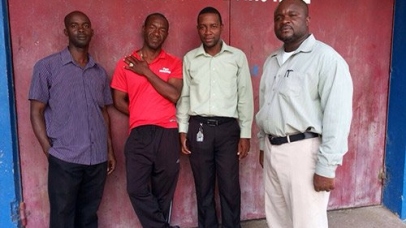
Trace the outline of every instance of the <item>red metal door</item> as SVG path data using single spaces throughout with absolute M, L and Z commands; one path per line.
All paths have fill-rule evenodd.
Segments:
M 273 11 L 278 3 L 268 0 L 141 0 L 137 1 L 119 0 L 110 1 L 90 0 L 86 1 L 74 0 L 49 1 L 45 0 L 25 1 L 21 0 L 9 1 L 18 120 L 19 140 L 24 198 L 27 210 L 28 227 L 47 227 L 49 209 L 47 195 L 47 162 L 35 137 L 32 132 L 29 117 L 29 104 L 27 97 L 33 65 L 39 59 L 64 48 L 67 44 L 67 39 L 63 33 L 63 17 L 72 10 L 83 10 L 92 21 L 95 32 L 90 51 L 94 58 L 104 66 L 111 75 L 117 61 L 132 50 L 141 46 L 140 28 L 146 15 L 153 12 L 163 12 L 170 22 L 169 36 L 165 45 L 166 50 L 181 57 L 189 50 L 200 44 L 196 29 L 196 18 L 199 10 L 208 5 L 218 8 L 222 14 L 225 27 L 223 37 L 226 42 L 245 51 L 249 60 L 254 84 L 256 109 L 258 104 L 258 86 L 264 60 L 270 52 L 282 44 L 275 39 L 273 32 Z M 381 197 L 381 184 L 378 178 L 383 159 L 387 93 L 388 87 L 392 13 L 393 1 L 385 1 L 373 0 L 366 4 L 361 0 L 344 3 L 331 0 L 311 1 L 310 10 L 312 19 L 311 30 L 317 38 L 329 44 L 338 50 L 349 63 L 354 81 L 354 117 L 350 140 L 350 150 L 344 160 L 344 165 L 339 169 L 337 180 L 338 189 L 332 193 L 330 208 L 338 208 L 379 204 Z M 128 131 L 127 118 L 111 108 L 113 128 L 113 141 L 118 163 L 117 169 L 108 179 L 102 204 L 100 210 L 100 227 L 141 227 L 132 209 L 126 192 L 123 147 Z M 254 127 L 250 156 L 241 162 L 242 212 L 242 220 L 260 218 L 264 216 L 262 173 L 257 157 L 258 147 L 255 137 L 257 128 Z M 196 204 L 193 180 L 187 157 L 181 158 L 181 173 L 175 197 L 172 221 L 184 227 L 196 226 Z

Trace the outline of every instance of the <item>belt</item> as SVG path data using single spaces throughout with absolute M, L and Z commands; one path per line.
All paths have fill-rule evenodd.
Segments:
M 210 126 L 218 126 L 225 123 L 237 120 L 235 118 L 227 117 L 211 117 L 195 116 L 191 116 L 190 118 L 207 125 Z
M 280 145 L 285 143 L 289 143 L 297 141 L 306 139 L 311 138 L 319 137 L 320 135 L 316 133 L 310 132 L 303 132 L 305 133 L 300 133 L 283 137 L 275 137 L 270 135 L 268 136 L 269 140 L 272 145 Z

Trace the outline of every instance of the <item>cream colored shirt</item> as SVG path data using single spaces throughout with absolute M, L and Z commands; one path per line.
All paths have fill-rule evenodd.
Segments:
M 302 132 L 308 130 L 322 135 L 322 141 L 319 151 L 316 166 L 316 173 L 326 177 L 334 177 L 336 168 L 342 161 L 343 155 L 348 151 L 348 137 L 352 115 L 352 103 L 353 87 L 348 65 L 342 57 L 331 47 L 317 40 L 311 34 L 292 55 L 282 64 L 283 47 L 267 58 L 264 64 L 259 93 L 260 108 L 256 116 L 256 121 L 260 129 L 259 135 L 260 149 L 263 150 L 265 140 L 267 135 L 284 136 Z
M 232 117 L 238 119 L 241 131 L 240 138 L 251 138 L 251 132 L 253 117 L 253 95 L 251 78 L 247 59 L 244 53 L 239 49 L 229 46 L 223 41 L 221 51 L 214 56 L 207 54 L 202 45 L 200 47 L 190 51 L 184 56 L 183 71 L 183 87 L 180 99 L 177 104 L 177 117 L 179 125 L 179 132 L 187 133 L 189 117 L 197 115 L 208 117 Z

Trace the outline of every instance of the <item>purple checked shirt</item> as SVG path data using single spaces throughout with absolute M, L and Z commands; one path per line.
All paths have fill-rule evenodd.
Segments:
M 94 62 L 93 58 L 89 56 L 89 60 L 84 69 L 74 62 L 68 49 L 67 48 L 62 51 L 49 56 L 37 62 L 34 68 L 32 80 L 29 95 L 29 99 L 38 101 L 47 104 L 44 114 L 47 134 L 50 140 L 52 147 L 49 152 L 52 155 L 67 162 L 89 165 L 98 164 L 107 161 L 107 143 L 108 135 L 106 125 L 102 113 L 102 107 L 112 104 L 112 100 L 108 77 L 103 67 Z

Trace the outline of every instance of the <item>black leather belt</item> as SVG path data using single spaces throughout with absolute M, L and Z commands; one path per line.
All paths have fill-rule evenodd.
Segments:
M 320 135 L 316 133 L 310 132 L 303 132 L 305 133 L 293 134 L 295 135 L 290 135 L 283 137 L 276 137 L 269 135 L 268 137 L 272 145 L 279 145 L 290 142 L 293 142 L 306 139 L 311 138 L 319 137 Z
M 227 117 L 211 117 L 195 116 L 191 116 L 190 118 L 207 125 L 210 126 L 218 126 L 225 123 L 237 120 L 235 118 Z

